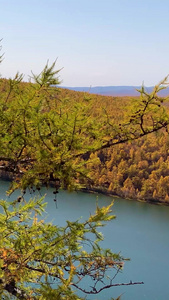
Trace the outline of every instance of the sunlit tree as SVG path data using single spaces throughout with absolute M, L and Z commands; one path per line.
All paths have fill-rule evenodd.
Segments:
M 167 78 L 154 88 L 152 94 L 147 94 L 143 86 L 140 91 L 141 97 L 137 101 L 133 110 L 120 124 L 104 109 L 102 114 L 92 110 L 92 100 L 85 96 L 82 102 L 77 99 L 61 98 L 59 90 L 56 86 L 59 82 L 58 75 L 59 71 L 55 71 L 55 61 L 50 67 L 48 63 L 38 76 L 33 73 L 29 83 L 24 83 L 22 74 L 17 73 L 14 79 L 0 79 L 0 169 L 12 179 L 11 189 L 7 193 L 11 193 L 16 189 L 21 189 L 21 196 L 12 202 L 0 201 L 1 212 L 0 217 L 0 294 L 2 299 L 80 299 L 77 293 L 78 289 L 85 294 L 96 294 L 105 289 L 115 286 L 137 284 L 137 282 L 119 283 L 114 283 L 114 279 L 123 268 L 125 258 L 109 249 L 101 249 L 99 243 L 103 238 L 99 228 L 115 217 L 111 213 L 111 204 L 107 207 L 96 208 L 96 212 L 85 221 L 78 220 L 74 222 L 67 221 L 66 227 L 62 227 L 44 222 L 41 216 L 45 208 L 44 197 L 36 197 L 26 202 L 24 196 L 27 188 L 32 191 L 41 189 L 43 185 L 53 185 L 56 196 L 60 187 L 68 189 L 79 188 L 86 183 L 93 183 L 89 175 L 89 169 L 90 161 L 97 158 L 94 154 L 101 150 L 133 140 L 167 127 L 169 119 L 163 104 L 164 99 L 157 97 L 158 91 L 168 85 Z M 83 282 L 88 277 L 91 281 L 90 285 L 84 288 Z

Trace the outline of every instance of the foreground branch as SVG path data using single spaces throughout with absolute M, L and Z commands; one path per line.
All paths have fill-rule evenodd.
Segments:
M 92 288 L 92 290 L 88 291 L 82 288 L 81 288 L 77 285 L 76 284 L 72 284 L 72 286 L 73 286 L 79 290 L 86 294 L 97 294 L 106 289 L 113 287 L 122 286 L 137 285 L 144 284 L 144 282 L 134 282 L 130 281 L 129 283 L 122 283 L 112 284 L 106 285 L 103 287 L 99 289 L 94 288 L 96 287 Z

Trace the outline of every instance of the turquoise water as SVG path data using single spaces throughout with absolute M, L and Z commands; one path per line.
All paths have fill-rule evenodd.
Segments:
M 107 226 L 101 229 L 105 237 L 102 247 L 110 248 L 115 252 L 120 252 L 123 256 L 131 259 L 131 261 L 125 263 L 123 274 L 118 275 L 116 282 L 143 281 L 144 285 L 116 287 L 106 290 L 96 296 L 87 296 L 87 299 L 110 299 L 110 297 L 116 297 L 122 293 L 122 300 L 165 300 L 169 299 L 169 207 L 165 206 L 159 206 L 116 198 L 114 200 L 113 212 L 116 216 L 116 219 L 111 221 Z M 64 225 L 66 220 L 75 220 L 81 217 L 85 219 L 95 210 L 96 204 L 96 195 L 78 192 L 68 193 L 62 190 L 57 196 L 57 209 L 56 204 L 53 200 L 53 189 L 47 191 L 46 201 L 48 202 L 46 220 L 60 225 Z M 100 194 L 98 200 L 99 205 L 108 205 L 114 198 L 101 195 Z M 1 197 L 4 197 L 8 183 L 1 181 L 0 190 Z

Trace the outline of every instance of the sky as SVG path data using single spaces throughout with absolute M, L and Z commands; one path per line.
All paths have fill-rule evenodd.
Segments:
M 60 74 L 61 85 L 70 87 L 111 86 L 129 85 L 134 86 L 142 85 L 143 81 L 146 86 L 155 85 L 169 73 L 169 0 L 0 0 L 0 35 L 2 48 L 1 53 L 4 52 L 4 59 L 0 67 L 0 73 L 2 77 L 13 77 L 18 71 L 24 74 L 24 80 L 27 81 L 32 70 L 35 74 L 39 74 L 49 59 L 49 64 L 57 59 L 56 69 L 61 69 Z

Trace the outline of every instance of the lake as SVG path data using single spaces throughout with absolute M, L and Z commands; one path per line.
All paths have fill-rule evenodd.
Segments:
M 144 203 L 109 197 L 102 195 L 98 195 L 98 203 L 101 207 L 109 204 L 114 199 L 113 213 L 117 218 L 108 223 L 107 226 L 101 229 L 105 238 L 102 245 L 106 248 L 111 248 L 113 252 L 121 252 L 121 255 L 132 260 L 125 263 L 123 273 L 118 275 L 117 282 L 143 281 L 144 285 L 127 286 L 119 287 L 115 287 L 105 290 L 96 296 L 87 296 L 87 299 L 107 300 L 111 297 L 116 297 L 122 293 L 122 300 L 164 300 L 169 299 L 169 206 L 160 206 Z M 66 220 L 75 220 L 81 217 L 86 218 L 95 211 L 97 195 L 78 192 L 69 193 L 61 190 L 57 196 L 57 209 L 56 204 L 53 200 L 53 189 L 46 190 L 41 191 L 47 193 L 46 200 L 48 203 L 46 220 L 60 225 L 64 225 Z M 5 199 L 5 191 L 7 190 L 9 183 L 4 181 L 0 181 L 0 192 L 1 198 Z M 10 199 L 14 198 L 13 194 Z

